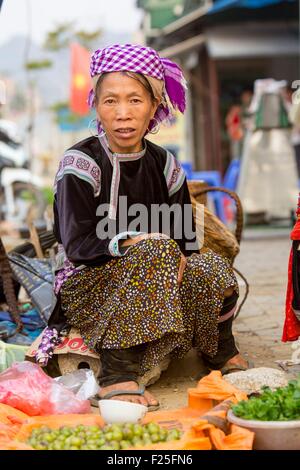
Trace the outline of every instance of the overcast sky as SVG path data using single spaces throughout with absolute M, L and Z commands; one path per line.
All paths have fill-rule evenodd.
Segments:
M 39 43 L 43 42 L 46 33 L 58 24 L 62 22 L 75 20 L 78 27 L 88 30 L 99 28 L 112 31 L 123 32 L 133 32 L 137 30 L 143 13 L 135 7 L 136 0 L 4 0 L 2 6 L 0 13 L 0 44 L 2 44 L 12 37 L 17 34 L 27 34 L 29 26 L 28 15 L 28 10 L 31 9 L 32 39 Z

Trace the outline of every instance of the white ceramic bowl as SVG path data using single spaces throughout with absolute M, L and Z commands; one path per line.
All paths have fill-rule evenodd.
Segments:
M 100 400 L 99 403 L 100 414 L 106 423 L 122 423 L 126 422 L 131 423 L 136 423 L 144 417 L 148 410 L 148 409 L 145 405 L 119 400 Z
M 253 448 L 256 450 L 300 450 L 300 420 L 282 421 L 270 421 L 246 420 L 235 416 L 232 410 L 229 410 L 227 417 L 228 421 L 236 425 L 246 428 L 255 433 Z

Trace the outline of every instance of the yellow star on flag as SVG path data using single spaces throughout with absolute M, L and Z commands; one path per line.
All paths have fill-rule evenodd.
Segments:
M 74 78 L 74 84 L 77 89 L 83 89 L 85 88 L 87 84 L 87 80 L 85 76 L 83 74 L 79 73 L 77 73 Z

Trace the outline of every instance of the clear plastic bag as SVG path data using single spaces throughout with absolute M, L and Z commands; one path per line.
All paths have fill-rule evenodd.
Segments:
M 95 378 L 93 371 L 89 369 L 79 369 L 75 371 L 53 379 L 58 383 L 62 385 L 75 394 L 78 399 L 86 400 L 94 396 L 98 393 L 100 388 Z
M 46 375 L 38 365 L 28 361 L 24 361 L 15 364 L 4 372 L 0 374 L 0 402 L 11 406 L 31 416 L 60 414 L 89 413 L 91 409 L 89 401 L 80 399 L 74 395 L 75 394 L 53 379 Z

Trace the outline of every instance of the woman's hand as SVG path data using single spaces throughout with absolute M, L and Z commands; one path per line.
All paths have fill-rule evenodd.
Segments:
M 122 241 L 122 240 L 119 241 L 120 247 L 124 247 L 133 245 L 137 243 L 142 240 L 142 235 L 140 235 L 133 238 L 130 238 Z
M 135 238 L 130 238 L 126 240 L 120 242 L 120 246 L 123 247 L 130 246 L 135 244 L 143 240 L 154 238 L 160 238 L 169 239 L 169 237 L 167 235 L 159 233 L 145 233 L 147 234 L 143 234 L 133 237 Z

